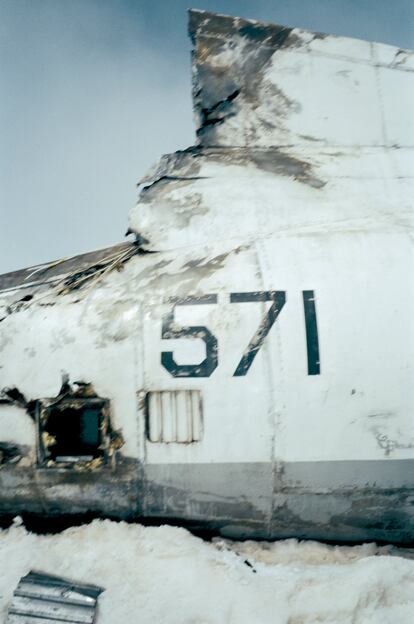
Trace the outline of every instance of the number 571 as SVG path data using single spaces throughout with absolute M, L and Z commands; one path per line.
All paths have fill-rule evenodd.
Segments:
M 169 312 L 164 316 L 162 324 L 162 339 L 198 338 L 204 341 L 206 349 L 206 357 L 200 364 L 177 364 L 172 351 L 162 351 L 161 356 L 161 362 L 164 368 L 174 377 L 209 377 L 218 366 L 218 340 L 206 326 L 194 326 L 178 327 L 173 320 L 176 306 L 192 305 L 217 304 L 217 294 L 208 294 L 195 297 L 174 298 L 168 299 L 172 306 Z M 286 303 L 286 291 L 256 291 L 254 292 L 230 293 L 230 303 L 267 302 L 271 303 L 258 328 L 246 348 L 233 374 L 236 377 L 246 375 L 250 368 L 266 337 Z M 308 290 L 303 292 L 304 315 L 306 334 L 308 375 L 320 375 L 319 344 L 314 291 Z

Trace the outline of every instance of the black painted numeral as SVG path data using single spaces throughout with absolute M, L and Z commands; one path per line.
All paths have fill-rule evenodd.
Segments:
M 283 291 L 266 291 L 262 292 L 230 293 L 230 303 L 253 302 L 260 302 L 273 301 L 255 334 L 250 341 L 233 375 L 234 376 L 245 376 L 250 368 L 255 358 L 272 326 L 276 320 L 286 301 L 286 293 Z
M 209 294 L 196 297 L 173 298 L 168 300 L 172 305 L 170 312 L 164 317 L 162 325 L 162 339 L 166 340 L 186 337 L 193 339 L 202 339 L 206 347 L 206 357 L 200 364 L 187 364 L 183 365 L 177 364 L 171 351 L 166 351 L 161 353 L 161 365 L 174 377 L 210 377 L 218 365 L 218 345 L 216 337 L 204 326 L 199 326 L 177 327 L 174 321 L 174 316 L 175 308 L 180 305 L 217 304 L 217 294 Z
M 161 356 L 161 364 L 173 377 L 210 377 L 218 365 L 218 340 L 206 326 L 193 326 L 181 327 L 177 326 L 174 320 L 175 308 L 181 305 L 217 304 L 217 294 L 202 295 L 168 299 L 172 308 L 163 319 L 162 326 L 162 339 L 166 340 L 179 338 L 200 339 L 204 341 L 206 349 L 206 357 L 200 364 L 177 364 L 172 351 L 162 351 Z M 230 303 L 260 302 L 272 302 L 254 335 L 245 350 L 237 366 L 233 376 L 245 376 L 249 370 L 267 335 L 272 327 L 286 302 L 286 291 L 256 291 L 252 292 L 230 293 Z M 303 293 L 303 300 L 306 336 L 308 375 L 320 375 L 320 360 L 318 330 L 314 290 L 307 290 Z
M 305 322 L 307 346 L 308 374 L 311 375 L 320 375 L 320 365 L 319 344 L 316 311 L 314 290 L 308 290 L 303 292 L 303 299 Z

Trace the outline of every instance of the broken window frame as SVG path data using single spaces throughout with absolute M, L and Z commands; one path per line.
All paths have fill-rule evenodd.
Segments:
M 37 458 L 37 466 L 40 468 L 72 468 L 76 466 L 92 466 L 96 468 L 107 465 L 110 457 L 110 422 L 109 418 L 110 410 L 110 400 L 96 397 L 63 397 L 58 400 L 54 399 L 44 399 L 37 401 L 35 414 L 36 418 Z M 80 455 L 62 456 L 67 458 L 67 461 L 57 461 L 57 458 L 53 459 L 47 449 L 47 445 L 45 439 L 48 432 L 46 426 L 52 411 L 55 410 L 63 411 L 67 409 L 80 410 L 89 409 L 100 409 L 100 415 L 99 432 L 100 442 L 97 448 L 99 454 L 92 458 Z

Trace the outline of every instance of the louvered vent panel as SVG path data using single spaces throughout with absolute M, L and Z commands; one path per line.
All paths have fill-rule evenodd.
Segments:
M 152 391 L 147 394 L 147 424 L 148 438 L 151 442 L 160 443 L 188 443 L 200 441 L 202 436 L 202 399 L 201 392 L 197 390 L 179 390 L 175 391 Z

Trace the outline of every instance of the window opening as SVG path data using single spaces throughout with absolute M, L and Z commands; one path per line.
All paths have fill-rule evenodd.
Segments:
M 51 462 L 62 465 L 106 459 L 109 439 L 108 432 L 108 401 L 88 398 L 82 399 L 64 399 L 55 403 L 42 402 L 40 409 L 39 422 L 39 463 L 49 465 Z

